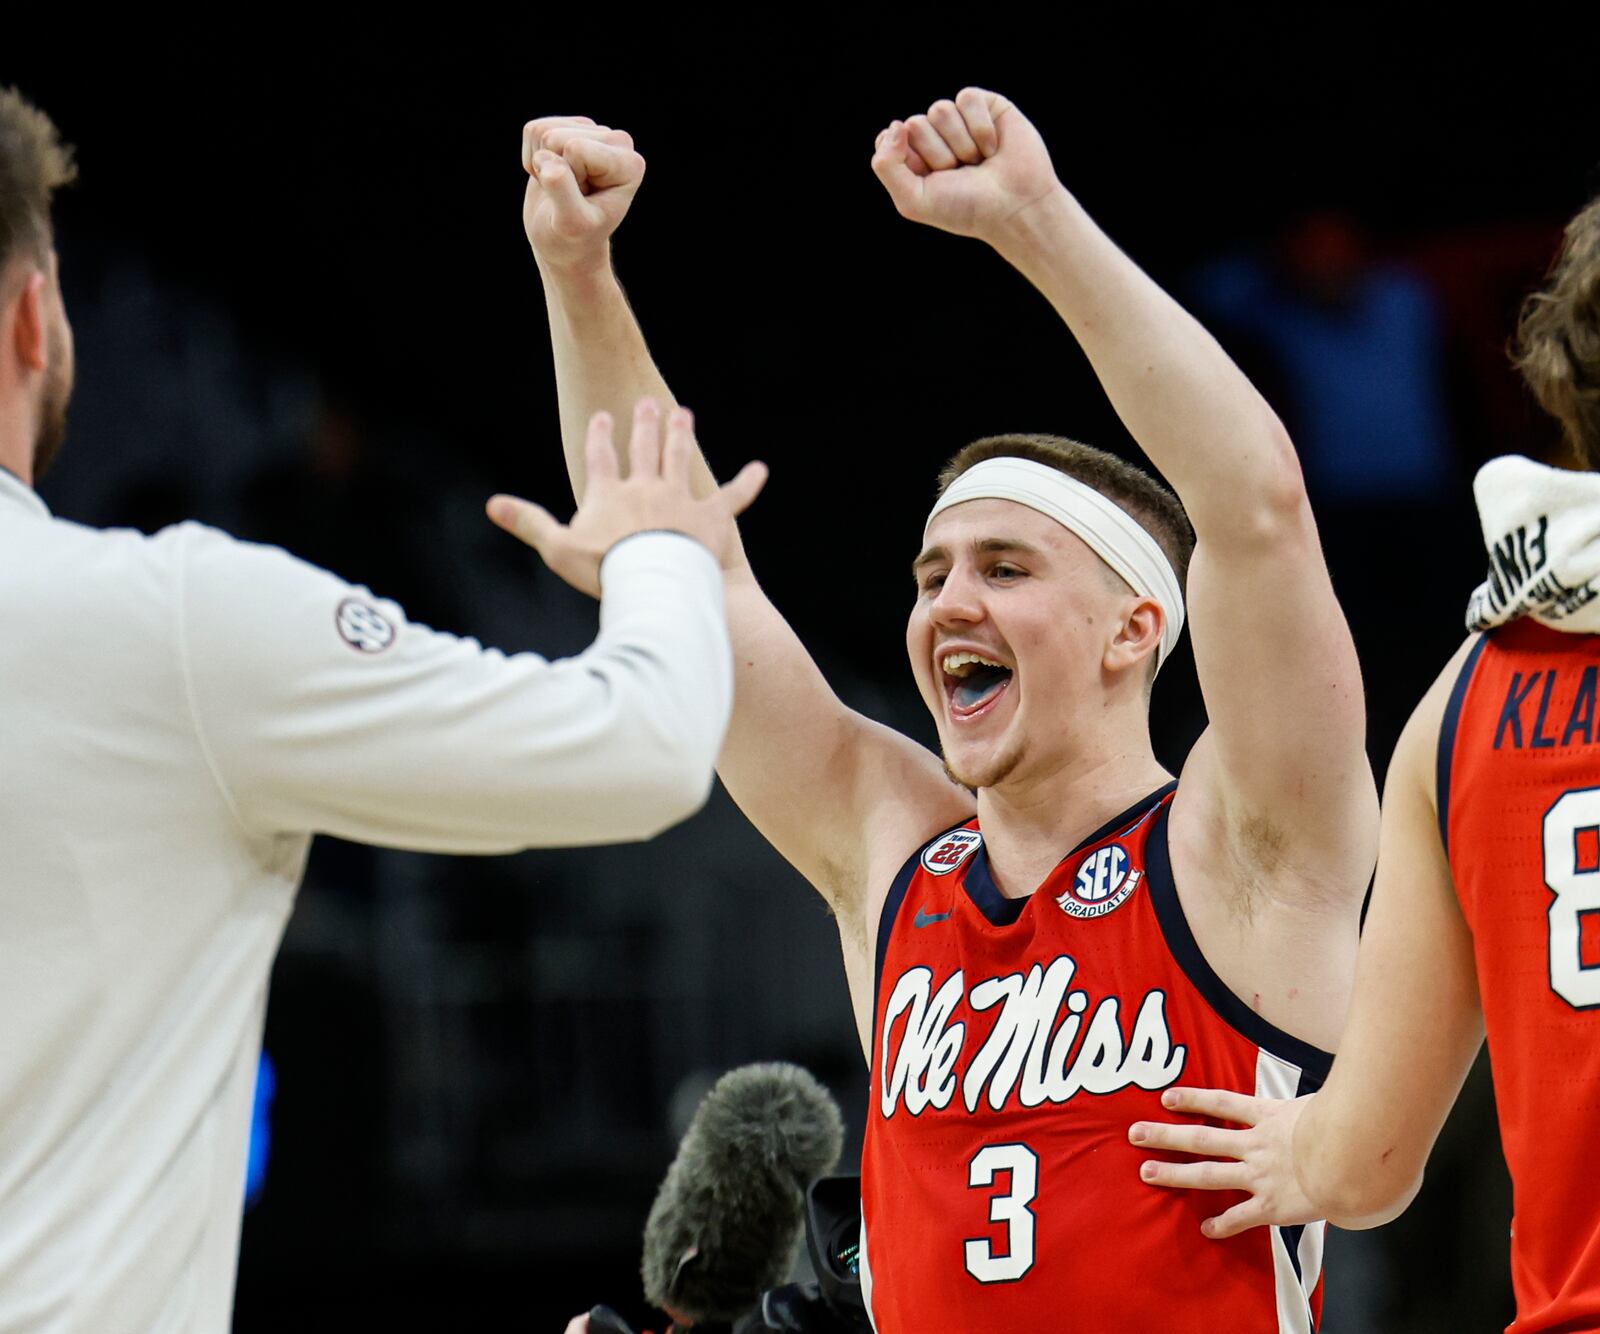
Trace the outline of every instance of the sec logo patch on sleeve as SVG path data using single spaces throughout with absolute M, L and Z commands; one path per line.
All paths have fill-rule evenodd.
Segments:
M 392 645 L 398 635 L 394 623 L 366 602 L 353 598 L 347 598 L 339 603 L 336 612 L 336 626 L 343 641 L 357 651 L 366 654 L 381 653 Z

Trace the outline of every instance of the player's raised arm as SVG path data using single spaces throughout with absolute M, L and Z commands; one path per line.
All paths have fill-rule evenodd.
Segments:
M 1288 1225 L 1323 1217 L 1346 1228 L 1374 1226 L 1395 1217 L 1413 1198 L 1429 1154 L 1482 1041 L 1484 1029 L 1470 932 L 1461 912 L 1440 834 L 1434 780 L 1441 716 L 1467 650 L 1465 645 L 1418 707 L 1398 744 L 1385 792 L 1378 871 L 1363 935 L 1350 1017 L 1329 1078 L 1322 1091 L 1296 1102 L 1280 1102 L 1211 1090 L 1172 1088 L 1162 1098 L 1168 1110 L 1238 1122 L 1249 1128 L 1236 1131 L 1192 1124 L 1136 1123 L 1130 1130 L 1131 1141 L 1148 1149 L 1198 1155 L 1207 1161 L 1149 1160 L 1141 1173 L 1153 1186 L 1248 1192 L 1249 1197 L 1206 1222 L 1207 1235 L 1220 1238 L 1265 1223 Z
M 809 654 L 759 588 L 737 540 L 723 560 L 737 675 L 735 715 L 717 768 L 735 800 L 774 846 L 810 880 L 845 918 L 865 903 L 864 888 L 880 878 L 885 892 L 894 870 L 919 840 L 971 814 L 970 798 L 946 781 L 938 760 L 920 746 L 846 708 L 827 685 Z M 640 394 L 672 399 L 612 268 L 609 238 L 629 209 L 645 168 L 628 135 L 575 116 L 533 120 L 524 128 L 523 161 L 529 177 L 524 207 L 524 226 L 544 284 L 549 312 L 566 456 L 576 493 L 586 484 L 580 431 L 590 412 L 616 411 Z M 885 873 L 869 863 L 869 847 L 885 849 L 894 862 Z M 702 458 L 695 465 L 696 486 L 706 492 L 716 483 Z M 852 920 L 852 929 L 861 934 L 865 921 Z
M 909 219 L 987 241 L 1047 297 L 1078 339 L 1123 423 L 1184 501 L 1198 538 L 1188 574 L 1189 623 L 1212 727 L 1187 766 L 1180 802 L 1211 801 L 1207 818 L 1252 833 L 1255 846 L 1321 869 L 1318 877 L 1344 912 L 1360 899 L 1375 839 L 1376 802 L 1364 749 L 1365 717 L 1357 657 L 1329 580 L 1293 446 L 1275 414 L 1212 337 L 1111 242 L 1058 179 L 1046 146 L 1032 124 L 1002 96 L 972 88 L 880 133 L 872 165 L 900 212 Z
M 639 400 L 648 398 L 670 409 L 675 402 L 651 355 L 612 267 L 609 239 L 629 209 L 644 176 L 645 162 L 626 132 L 597 124 L 587 117 L 547 117 L 528 123 L 523 129 L 522 160 L 528 176 L 523 207 L 524 226 L 545 290 L 556 376 L 564 453 L 576 496 L 582 497 L 586 476 L 584 437 L 591 414 L 605 410 L 621 421 Z M 708 495 L 716 483 L 698 452 L 692 466 L 696 492 Z

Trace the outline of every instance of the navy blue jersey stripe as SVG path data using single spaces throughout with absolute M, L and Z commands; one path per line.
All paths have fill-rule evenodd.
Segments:
M 1067 856 L 1071 856 L 1114 834 L 1129 832 L 1125 827 L 1139 824 L 1155 805 L 1168 795 L 1176 790 L 1177 780 L 1172 780 L 1128 807 L 1078 843 Z
M 1454 748 L 1460 713 L 1466 692 L 1474 675 L 1477 662 L 1488 640 L 1487 635 L 1481 635 L 1469 653 L 1456 679 L 1441 722 L 1438 744 L 1436 778 L 1436 805 L 1440 826 L 1442 844 L 1448 856 L 1448 807 Z
M 1301 1224 L 1276 1228 L 1282 1237 L 1290 1262 L 1300 1286 L 1304 1289 L 1304 1277 L 1298 1252 L 1305 1225 Z
M 1184 915 L 1173 878 L 1166 828 L 1171 808 L 1167 804 L 1158 814 L 1146 847 L 1147 885 L 1166 943 L 1176 962 L 1215 1012 L 1237 1032 L 1269 1053 L 1293 1064 L 1320 1082 L 1325 1079 L 1333 1056 L 1277 1028 L 1239 998 L 1219 978 L 1201 952 Z
M 999 927 L 1011 925 L 1019 918 L 1031 895 L 1012 898 L 1005 896 L 994 882 L 988 863 L 986 846 L 978 849 L 971 855 L 965 869 L 962 884 L 968 896 L 990 924 Z M 1063 861 L 1106 838 L 1142 821 L 1157 804 L 1177 787 L 1174 780 L 1141 799 L 1106 822 L 1063 856 Z
M 1311 1291 L 1306 1282 L 1298 1252 L 1306 1225 L 1274 1227 L 1270 1230 L 1280 1236 L 1296 1278 L 1297 1286 L 1301 1294 L 1306 1317 L 1311 1334 L 1317 1334 L 1317 1324 L 1311 1305 Z
M 1318 1071 L 1302 1067 L 1300 1076 L 1294 1096 L 1304 1096 L 1318 1091 L 1322 1088 L 1326 1075 L 1326 1071 Z
M 882 910 L 877 932 L 872 1020 L 873 1039 L 876 1044 L 876 1027 L 879 1008 L 879 992 L 883 970 L 894 924 L 921 858 L 928 848 L 955 830 L 966 826 L 964 822 L 942 832 L 912 852 L 894 879 Z
M 1000 891 L 994 880 L 988 864 L 986 847 L 980 847 L 970 855 L 963 874 L 962 886 L 969 899 L 991 925 L 999 927 L 1011 925 L 1017 921 L 1031 896 L 1009 898 Z

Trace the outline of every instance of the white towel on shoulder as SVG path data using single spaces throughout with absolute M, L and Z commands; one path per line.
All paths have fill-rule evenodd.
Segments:
M 1489 558 L 1488 578 L 1472 594 L 1466 616 L 1468 630 L 1485 631 L 1524 615 L 1555 629 L 1577 633 L 1600 633 L 1600 473 L 1559 470 L 1520 456 L 1502 456 L 1487 462 L 1476 475 L 1474 490 Z

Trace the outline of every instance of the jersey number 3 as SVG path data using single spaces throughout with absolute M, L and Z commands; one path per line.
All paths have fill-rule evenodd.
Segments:
M 1576 1009 L 1600 1008 L 1600 962 L 1586 965 L 1583 959 L 1583 925 L 1586 918 L 1600 912 L 1600 788 L 1567 791 L 1546 813 L 1543 824 L 1543 865 L 1546 886 L 1555 897 L 1548 911 L 1550 984 L 1553 991 Z
M 989 1222 L 1006 1224 L 1007 1234 L 1004 1252 L 997 1254 L 989 1237 L 965 1240 L 965 1265 L 968 1272 L 980 1282 L 988 1284 L 1013 1282 L 1023 1277 L 1035 1263 L 1035 1217 L 1028 1205 L 1034 1200 L 1038 1186 L 1038 1157 L 1024 1144 L 1010 1143 L 984 1146 L 973 1158 L 969 1168 L 969 1190 L 993 1189 L 997 1174 L 1009 1173 L 1009 1191 L 990 1197 Z

